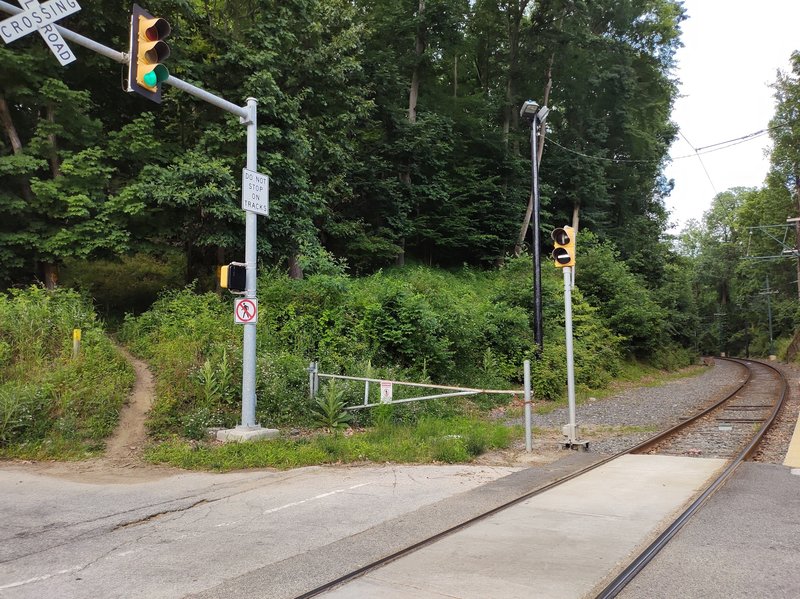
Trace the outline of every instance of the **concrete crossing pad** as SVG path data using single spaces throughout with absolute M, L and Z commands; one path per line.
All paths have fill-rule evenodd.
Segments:
M 443 598 L 484 599 L 488 597 L 565 599 L 583 597 L 602 582 L 637 549 L 661 531 L 663 521 L 680 510 L 704 488 L 704 483 L 725 465 L 725 460 L 670 456 L 626 455 L 575 479 L 499 513 L 323 595 L 329 598 L 393 598 L 439 599 Z

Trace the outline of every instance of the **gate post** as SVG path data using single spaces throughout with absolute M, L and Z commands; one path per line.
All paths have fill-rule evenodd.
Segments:
M 531 384 L 530 360 L 524 360 L 524 403 L 525 425 L 525 430 L 526 452 L 530 453 L 532 450 L 532 429 Z

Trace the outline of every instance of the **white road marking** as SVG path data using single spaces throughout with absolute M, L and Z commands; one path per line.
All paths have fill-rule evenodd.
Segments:
M 366 486 L 373 483 L 363 483 L 352 486 L 345 489 L 339 489 L 318 495 L 302 500 L 296 502 L 292 502 L 278 507 L 266 510 L 262 513 L 265 515 L 273 513 L 292 507 L 340 493 Z
M 55 576 L 71 573 L 82 569 L 85 566 L 76 566 L 71 568 L 62 570 L 41 576 L 0 586 L 0 590 L 8 589 L 46 580 Z

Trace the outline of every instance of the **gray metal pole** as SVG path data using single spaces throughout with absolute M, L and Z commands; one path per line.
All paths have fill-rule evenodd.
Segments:
M 768 274 L 766 277 L 766 290 L 768 309 L 768 318 L 769 338 L 770 342 L 769 349 L 769 356 L 775 355 L 773 337 L 773 335 L 771 305 L 769 281 Z
M 572 280 L 571 275 L 572 267 L 563 267 L 565 307 L 565 332 L 566 342 L 567 364 L 568 401 L 569 415 L 569 432 L 568 437 L 571 444 L 577 442 L 576 425 L 576 414 L 574 378 L 573 328 L 572 323 L 571 294 L 571 286 Z
M 531 119 L 531 159 L 532 163 L 531 190 L 533 201 L 533 210 L 531 222 L 532 234 L 533 270 L 534 286 L 534 339 L 538 358 L 543 351 L 542 298 L 541 275 L 541 268 L 540 211 L 539 186 L 539 178 L 537 154 L 537 144 L 539 121 L 538 114 Z
M 526 452 L 532 452 L 532 418 L 531 395 L 531 378 L 530 361 L 525 359 L 524 364 L 524 376 L 525 426 Z
M 242 422 L 239 428 L 258 428 L 255 419 L 256 398 L 255 393 L 256 333 L 256 323 L 243 324 L 243 371 L 242 394 Z M 246 272 L 246 288 L 245 297 L 255 300 L 257 277 L 256 267 L 257 257 L 257 213 L 246 210 L 245 254 Z M 257 99 L 250 97 L 246 102 L 248 114 L 246 122 L 247 126 L 247 150 L 246 169 L 257 172 Z

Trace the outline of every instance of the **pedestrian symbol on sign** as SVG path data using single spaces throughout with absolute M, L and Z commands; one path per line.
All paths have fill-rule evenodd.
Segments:
M 236 324 L 255 324 L 257 321 L 258 308 L 257 307 L 257 300 L 254 298 L 238 298 L 234 304 L 234 319 Z

